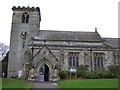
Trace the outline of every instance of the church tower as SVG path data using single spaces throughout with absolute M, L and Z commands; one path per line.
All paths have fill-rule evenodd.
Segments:
M 15 76 L 19 76 L 22 71 L 23 64 L 25 51 L 27 50 L 27 47 L 26 47 L 30 42 L 35 35 L 37 35 L 37 34 L 39 30 L 41 18 L 40 13 L 40 8 L 38 7 L 34 8 L 36 7 L 29 8 L 31 7 L 19 7 L 21 6 L 15 7 L 15 6 L 11 9 L 13 10 L 12 23 L 11 33 L 10 44 L 9 58 L 8 63 L 8 78 L 15 77 Z

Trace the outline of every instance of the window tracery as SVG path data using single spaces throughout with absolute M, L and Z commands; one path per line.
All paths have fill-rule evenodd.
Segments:
M 95 70 L 103 68 L 103 62 L 104 54 L 102 53 L 94 53 L 94 66 Z
M 22 23 L 29 23 L 29 14 L 26 12 L 22 14 Z
M 79 53 L 74 52 L 70 52 L 69 55 L 69 64 L 70 68 L 71 66 L 78 67 L 79 65 Z

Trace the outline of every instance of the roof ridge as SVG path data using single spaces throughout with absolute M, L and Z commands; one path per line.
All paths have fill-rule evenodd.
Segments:
M 38 34 L 38 39 L 39 37 L 42 41 L 43 39 L 46 40 L 70 40 L 85 41 L 103 41 L 103 40 L 99 34 L 95 32 L 91 32 L 81 31 L 75 31 L 77 32 L 73 31 L 60 31 L 56 30 L 58 31 L 54 30 L 40 30 Z
M 114 38 L 108 37 L 103 37 L 103 39 L 118 39 L 120 38 L 116 38 L 112 37 Z
M 84 33 L 94 33 L 96 32 L 84 31 L 69 31 L 57 30 L 40 30 L 38 31 L 43 31 L 56 32 L 68 32 L 79 33 L 77 32 Z

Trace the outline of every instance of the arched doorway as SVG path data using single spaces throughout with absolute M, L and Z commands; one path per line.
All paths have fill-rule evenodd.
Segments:
M 40 82 L 49 81 L 49 68 L 45 63 L 43 64 L 42 64 L 39 70 L 39 80 Z

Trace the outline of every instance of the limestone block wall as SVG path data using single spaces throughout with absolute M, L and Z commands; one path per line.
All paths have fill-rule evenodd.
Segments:
M 68 70 L 69 64 L 68 66 L 69 55 L 68 51 L 64 51 L 64 58 L 62 70 L 68 71 Z
M 94 61 L 94 53 L 103 53 L 103 65 L 105 69 L 108 65 L 114 64 L 113 63 L 113 51 L 111 50 L 107 50 L 96 48 L 92 48 L 92 50 L 89 48 L 73 47 L 65 47 L 55 46 L 57 47 L 53 46 L 45 45 L 46 46 L 41 45 L 40 47 L 39 45 L 39 49 L 37 46 L 33 48 L 37 48 L 34 51 L 34 55 L 39 52 L 38 57 L 37 55 L 34 59 L 34 62 L 32 63 L 36 63 L 35 66 L 44 56 L 53 66 L 52 68 L 53 70 L 55 65 L 57 65 L 61 67 L 57 70 L 62 70 L 69 71 L 69 53 L 72 52 L 79 53 L 79 66 L 82 65 L 87 65 L 89 70 L 90 71 L 94 71 L 95 66 L 93 65 L 95 64 Z
M 79 56 L 79 65 L 85 65 L 85 63 L 86 63 L 84 59 L 85 59 L 84 56 L 84 51 L 80 51 Z
M 113 51 L 106 51 L 105 54 L 104 67 L 107 68 L 107 66 L 112 65 L 114 65 L 114 62 Z
M 40 21 L 40 13 L 38 9 L 36 8 L 28 8 L 22 7 L 24 8 L 18 7 L 14 7 L 12 8 L 13 10 L 12 25 L 11 31 L 10 46 L 9 58 L 8 63 L 8 77 L 10 78 L 15 76 L 19 76 L 18 75 L 19 70 L 22 70 L 24 61 L 24 55 L 27 49 L 27 46 L 31 41 L 33 37 L 34 36 L 38 33 Z M 22 14 L 25 13 L 25 12 L 29 14 L 29 22 L 27 23 L 22 23 Z M 28 33 L 27 34 L 25 38 L 22 37 L 22 33 L 24 32 Z

